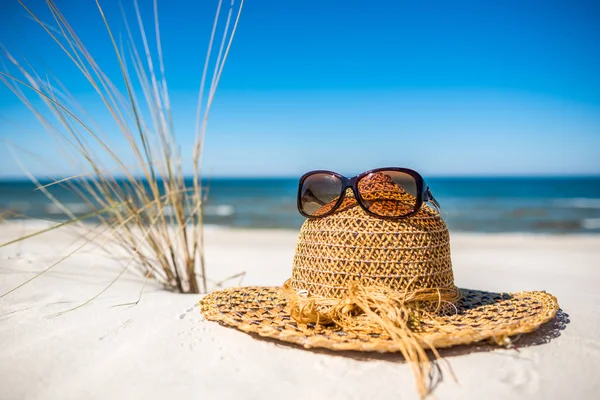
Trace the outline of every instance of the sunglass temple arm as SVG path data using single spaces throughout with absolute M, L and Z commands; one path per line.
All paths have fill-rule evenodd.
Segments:
M 431 192 L 429 187 L 427 187 L 425 191 L 424 199 L 422 199 L 426 202 L 431 202 L 436 208 L 438 212 L 441 210 L 440 204 L 438 202 L 433 196 Z

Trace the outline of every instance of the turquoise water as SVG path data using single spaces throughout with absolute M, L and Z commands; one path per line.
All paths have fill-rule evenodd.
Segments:
M 443 215 L 451 231 L 486 232 L 573 233 L 600 233 L 600 177 L 558 177 L 554 178 L 432 178 L 426 179 L 434 195 L 441 203 Z M 205 209 L 205 221 L 209 224 L 256 228 L 299 228 L 304 219 L 296 210 L 297 178 L 252 178 L 242 179 L 222 178 L 204 182 L 208 189 L 208 198 Z M 59 220 L 65 218 L 30 181 L 0 180 L 0 212 L 10 211 L 12 215 L 25 215 L 36 218 Z M 64 203 L 76 216 L 90 212 L 89 208 L 65 188 L 54 187 L 52 193 Z

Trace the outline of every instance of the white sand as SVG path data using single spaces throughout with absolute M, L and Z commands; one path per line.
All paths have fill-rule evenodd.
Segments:
M 397 355 L 367 355 L 306 350 L 256 338 L 202 319 L 197 304 L 201 296 L 168 293 L 151 283 L 146 285 L 139 304 L 131 306 L 121 305 L 137 300 L 143 281 L 128 273 L 90 305 L 59 316 L 53 315 L 77 305 L 101 291 L 120 271 L 119 263 L 92 249 L 75 255 L 27 285 L 0 300 L 0 399 L 101 399 L 118 398 L 172 399 L 181 398 L 214 399 L 307 399 L 328 398 L 351 399 L 416 398 L 413 374 Z M 499 349 L 484 345 L 443 351 L 460 382 L 455 384 L 447 374 L 434 393 L 437 398 L 543 398 L 564 399 L 597 398 L 600 387 L 600 236 L 575 236 L 475 235 L 454 234 L 451 241 L 456 282 L 459 286 L 495 291 L 546 290 L 557 296 L 565 313 L 535 334 L 520 338 L 518 350 Z M 211 277 L 218 280 L 246 270 L 243 284 L 279 285 L 289 276 L 297 232 L 214 229 L 207 231 L 206 253 Z M 67 232 L 58 232 L 0 249 L 0 294 L 46 268 L 75 241 Z M 1 244 L 24 231 L 21 223 L 0 224 Z

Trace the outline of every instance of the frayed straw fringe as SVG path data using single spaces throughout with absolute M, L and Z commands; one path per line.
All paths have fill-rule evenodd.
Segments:
M 432 384 L 431 363 L 424 347 L 430 348 L 436 359 L 441 358 L 432 344 L 423 342 L 415 331 L 423 317 L 434 317 L 450 307 L 455 307 L 456 302 L 460 299 L 460 291 L 456 288 L 430 288 L 399 292 L 380 286 L 367 286 L 354 282 L 349 284 L 345 295 L 341 298 L 329 298 L 311 295 L 305 290 L 297 291 L 291 288 L 291 279 L 284 283 L 282 290 L 287 299 L 290 315 L 300 324 L 314 323 L 324 325 L 334 324 L 346 332 L 374 332 L 380 330 L 387 332 L 411 367 L 414 374 L 419 394 L 424 397 L 430 393 Z

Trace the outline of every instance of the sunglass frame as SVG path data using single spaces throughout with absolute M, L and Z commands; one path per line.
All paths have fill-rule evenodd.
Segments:
M 331 215 L 338 209 L 346 195 L 346 191 L 349 187 L 353 192 L 358 205 L 368 214 L 374 217 L 391 220 L 395 220 L 409 218 L 417 213 L 425 202 L 431 202 L 435 207 L 440 208 L 439 204 L 432 195 L 429 187 L 419 173 L 411 169 L 396 167 L 383 167 L 366 171 L 351 178 L 348 178 L 338 173 L 327 170 L 316 170 L 308 172 L 301 177 L 299 181 L 297 197 L 297 207 L 300 214 L 307 218 L 322 218 Z M 360 180 L 370 174 L 383 171 L 391 171 L 404 173 L 410 175 L 415 181 L 417 188 L 416 202 L 413 210 L 405 215 L 397 216 L 386 216 L 380 215 L 369 210 L 363 202 L 358 189 L 358 184 Z M 335 205 L 326 213 L 318 215 L 311 215 L 304 212 L 302 206 L 302 188 L 307 178 L 316 174 L 328 174 L 334 176 L 342 182 L 341 192 Z

